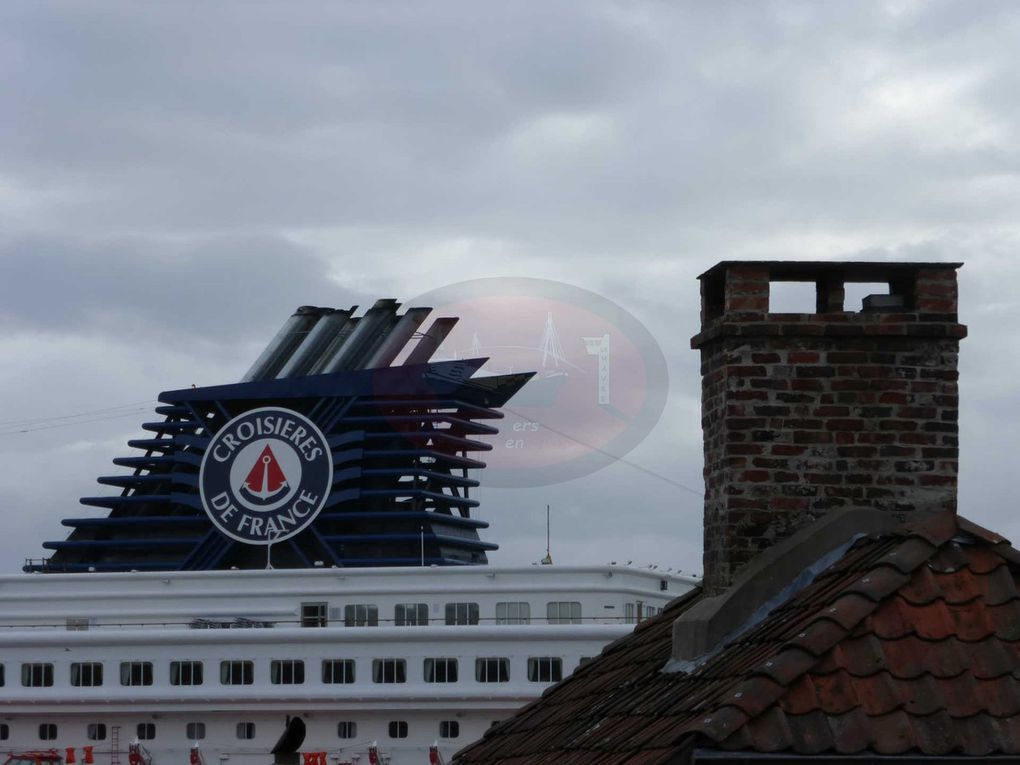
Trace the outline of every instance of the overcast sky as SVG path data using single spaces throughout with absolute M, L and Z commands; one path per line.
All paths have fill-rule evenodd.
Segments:
M 541 488 L 480 490 L 498 563 L 530 562 L 544 555 L 544 506 L 553 506 L 553 557 L 559 564 L 624 560 L 700 570 L 702 487 L 698 363 L 687 341 L 698 330 L 696 275 L 723 258 L 961 260 L 961 317 L 972 333 L 962 346 L 961 513 L 1020 539 L 1015 497 L 1020 259 L 1020 8 L 1013 2 L 477 2 L 5 2 L 0 6 L 0 491 L 5 531 L 0 540 L 0 571 L 12 572 L 65 532 L 59 519 L 91 514 L 76 498 L 100 492 L 94 476 L 112 473 L 159 390 L 236 381 L 295 305 L 348 305 L 390 295 L 404 300 L 464 279 L 522 275 L 564 282 L 610 298 L 647 326 L 666 358 L 671 389 L 664 414 L 647 439 L 620 462 L 583 478 Z

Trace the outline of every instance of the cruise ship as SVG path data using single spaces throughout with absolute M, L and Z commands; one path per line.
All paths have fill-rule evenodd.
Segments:
M 688 577 L 617 565 L 583 566 L 491 566 L 486 555 L 498 546 L 480 537 L 487 524 L 472 515 L 483 453 L 508 400 L 528 381 L 530 374 L 481 376 L 482 359 L 431 361 L 456 319 L 440 317 L 421 329 L 432 310 L 382 300 L 366 311 L 303 307 L 294 312 L 240 383 L 164 392 L 146 437 L 128 441 L 135 455 L 113 459 L 121 473 L 98 478 L 108 493 L 80 500 L 100 512 L 64 520 L 68 537 L 43 544 L 52 556 L 27 562 L 24 575 L 0 577 L 0 751 L 51 764 L 84 765 L 265 765 L 273 760 L 313 765 L 436 765 L 452 754 L 696 584 Z

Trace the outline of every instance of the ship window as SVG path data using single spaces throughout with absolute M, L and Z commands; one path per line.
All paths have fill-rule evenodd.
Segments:
M 354 660 L 348 659 L 333 659 L 322 661 L 322 682 L 329 684 L 349 684 L 355 682 L 355 664 Z
M 151 662 L 121 662 L 120 667 L 120 681 L 122 686 L 148 686 L 153 684 L 153 668 Z
M 250 740 L 255 738 L 255 722 L 239 722 L 236 726 L 236 738 L 243 740 Z
M 581 606 L 580 602 L 572 601 L 555 601 L 547 603 L 547 613 L 548 623 L 553 624 L 574 624 L 581 623 Z
M 402 683 L 406 682 L 406 660 L 402 659 L 373 659 L 373 683 Z
M 395 739 L 408 738 L 408 723 L 405 721 L 390 721 L 388 728 L 389 737 Z
M 92 741 L 99 741 L 106 740 L 107 736 L 107 728 L 105 724 L 101 723 L 93 723 L 87 725 L 87 738 Z
M 352 739 L 357 737 L 357 723 L 353 721 L 340 721 L 337 726 L 337 734 L 339 739 Z
M 39 739 L 44 741 L 55 740 L 57 737 L 57 728 L 56 724 L 50 723 L 43 723 L 38 726 L 38 735 Z
M 636 613 L 636 604 L 631 602 L 625 603 L 625 623 L 629 624 L 633 624 L 637 622 Z
M 445 720 L 439 722 L 439 734 L 440 738 L 448 739 L 459 738 L 459 722 L 454 720 Z
M 23 663 L 21 666 L 21 678 L 22 686 L 27 687 L 48 687 L 53 685 L 53 664 L 49 663 Z
M 4 723 L 0 723 L 0 740 L 7 740 L 10 734 L 10 730 L 8 724 Z
M 170 665 L 170 679 L 171 685 L 178 686 L 193 686 L 202 685 L 204 680 L 203 665 L 202 661 L 172 661 Z
M 395 626 L 419 626 L 428 625 L 429 621 L 429 616 L 428 605 L 424 603 L 408 603 L 395 605 Z
M 248 685 L 253 684 L 254 677 L 253 661 L 246 661 L 236 660 L 234 661 L 221 661 L 220 666 L 220 682 L 224 685 Z
M 99 662 L 76 662 L 71 664 L 71 685 L 77 687 L 95 687 L 103 685 L 103 665 Z
M 378 626 L 378 606 L 371 604 L 351 604 L 344 607 L 344 622 L 346 627 Z
M 303 684 L 305 679 L 304 674 L 304 662 L 300 660 L 273 660 L 270 667 L 271 683 L 276 684 Z
M 67 631 L 84 631 L 89 629 L 89 618 L 76 618 L 68 617 L 65 623 Z
M 557 657 L 532 657 L 528 659 L 528 680 L 532 682 L 559 682 L 562 678 L 562 659 Z
M 0 687 L 5 686 L 5 665 L 0 663 Z
M 326 602 L 307 602 L 301 604 L 301 627 L 325 627 L 328 623 L 328 610 Z
M 136 735 L 139 740 L 151 740 L 155 738 L 156 728 L 154 723 L 138 723 L 136 729 Z
M 509 682 L 509 658 L 487 657 L 476 659 L 475 672 L 477 682 L 490 683 Z
M 527 602 L 497 602 L 496 607 L 496 624 L 530 624 L 530 604 Z
M 445 623 L 448 625 L 476 625 L 479 621 L 479 608 L 478 603 L 461 602 L 459 603 L 449 603 L 445 604 Z
M 458 681 L 458 662 L 456 658 L 426 658 L 424 661 L 424 680 L 428 683 L 453 683 Z
M 206 736 L 206 726 L 204 722 L 190 722 L 186 724 L 186 738 L 193 741 L 203 740 Z

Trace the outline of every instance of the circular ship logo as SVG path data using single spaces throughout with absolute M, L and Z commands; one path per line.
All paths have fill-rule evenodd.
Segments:
M 299 413 L 280 407 L 264 407 L 247 412 L 232 419 L 216 433 L 206 450 L 201 464 L 199 481 L 201 501 L 206 512 L 216 527 L 229 537 L 248 544 L 267 545 L 293 537 L 308 526 L 323 508 L 332 483 L 332 461 L 327 441 L 315 424 Z

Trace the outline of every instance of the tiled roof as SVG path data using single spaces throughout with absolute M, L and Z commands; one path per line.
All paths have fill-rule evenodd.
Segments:
M 861 753 L 977 756 L 1020 753 L 1020 554 L 1004 539 L 954 515 L 945 513 L 881 537 L 865 537 L 806 587 L 689 674 L 662 672 L 671 657 L 672 625 L 700 596 L 690 594 L 606 649 L 604 653 L 457 755 L 455 763 L 638 765 L 670 762 L 690 748 L 768 753 L 848 755 Z

